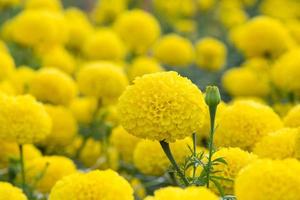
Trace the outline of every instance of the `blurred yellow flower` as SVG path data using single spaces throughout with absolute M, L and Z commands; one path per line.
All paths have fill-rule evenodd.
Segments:
M 114 28 L 116 31 L 124 41 L 128 48 L 132 51 L 139 54 L 145 53 L 149 48 L 158 38 L 160 34 L 160 26 L 156 18 L 149 13 L 142 10 L 135 10 L 127 11 L 120 15 L 116 20 L 114 24 Z

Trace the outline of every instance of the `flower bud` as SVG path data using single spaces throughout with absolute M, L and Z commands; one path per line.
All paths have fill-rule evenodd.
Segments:
M 205 101 L 208 106 L 216 106 L 220 103 L 221 99 L 221 98 L 218 87 L 216 86 L 207 86 L 206 88 Z

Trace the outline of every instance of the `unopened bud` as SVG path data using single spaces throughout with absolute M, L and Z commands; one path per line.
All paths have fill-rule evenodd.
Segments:
M 205 101 L 208 106 L 216 106 L 221 102 L 221 98 L 218 87 L 216 86 L 207 86 L 206 89 L 205 97 Z

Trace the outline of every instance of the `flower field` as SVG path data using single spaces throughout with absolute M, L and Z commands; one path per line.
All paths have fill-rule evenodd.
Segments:
M 0 0 L 0 200 L 300 200 L 300 4 L 300 0 Z

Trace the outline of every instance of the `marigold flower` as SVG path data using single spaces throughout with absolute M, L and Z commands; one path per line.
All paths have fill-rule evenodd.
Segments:
M 27 200 L 27 198 L 19 188 L 15 187 L 9 183 L 5 182 L 0 182 L 0 200 Z

